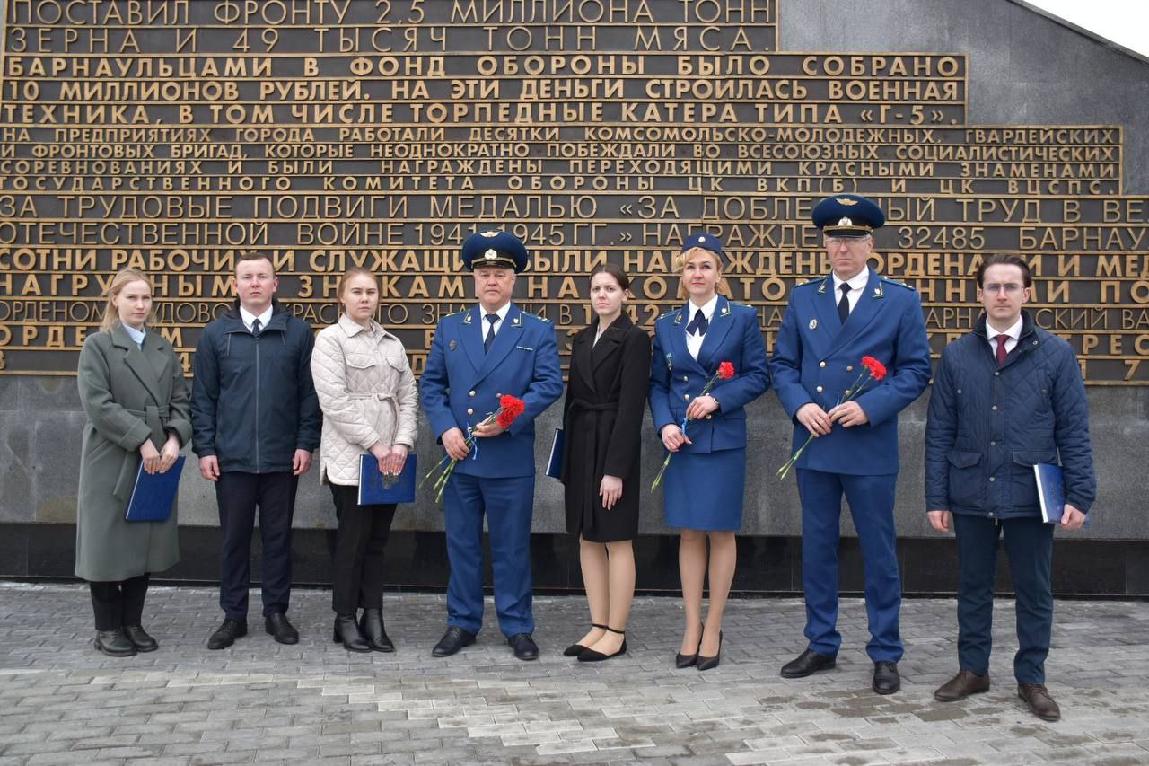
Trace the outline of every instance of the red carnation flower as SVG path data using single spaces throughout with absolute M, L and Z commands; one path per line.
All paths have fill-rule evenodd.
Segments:
M 500 409 L 496 417 L 496 421 L 499 426 L 505 430 L 510 428 L 513 423 L 525 410 L 525 404 L 522 400 L 510 395 L 505 395 L 500 398 Z
M 735 372 L 733 364 L 728 361 L 722 361 L 719 366 L 717 372 L 718 377 L 723 380 L 729 380 L 734 376 Z
M 862 363 L 867 369 L 874 380 L 879 381 L 883 379 L 887 373 L 887 369 L 879 360 L 871 356 L 866 356 L 862 358 Z

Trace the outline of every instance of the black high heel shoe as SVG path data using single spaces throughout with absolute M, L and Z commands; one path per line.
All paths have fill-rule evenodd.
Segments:
M 675 660 L 676 669 L 684 669 L 695 665 L 698 659 L 697 649 L 695 654 L 688 655 L 676 653 Z M 702 635 L 704 632 L 704 625 L 700 624 L 700 632 L 699 645 L 701 645 Z
M 577 657 L 588 648 L 580 644 L 576 643 L 567 647 L 563 652 L 563 656 L 570 657 Z M 603 630 L 609 630 L 608 626 L 592 623 L 592 628 Z
M 623 640 L 618 650 L 614 654 L 608 655 L 589 648 L 584 649 L 577 657 L 579 662 L 598 662 L 623 655 L 627 653 L 626 631 L 621 631 L 606 627 L 605 630 L 612 633 L 619 634 L 624 636 Z
M 723 633 L 720 629 L 720 636 L 718 652 L 713 656 L 704 656 L 700 654 L 697 657 L 697 667 L 699 671 L 705 671 L 717 667 L 720 663 L 721 648 L 723 639 Z
M 335 618 L 333 636 L 333 642 L 343 644 L 347 651 L 359 653 L 370 652 L 371 648 L 360 633 L 354 614 L 340 614 Z

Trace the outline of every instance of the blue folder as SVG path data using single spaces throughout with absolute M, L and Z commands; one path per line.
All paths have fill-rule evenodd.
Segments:
M 546 475 L 553 478 L 561 480 L 562 476 L 563 459 L 565 446 L 565 441 L 564 430 L 556 427 L 547 463 Z
M 417 455 L 413 452 L 408 455 L 401 473 L 396 477 L 385 477 L 378 469 L 378 462 L 374 456 L 369 453 L 361 454 L 358 505 L 365 506 L 415 502 L 417 467 Z
M 162 522 L 168 520 L 175 499 L 178 493 L 179 483 L 186 456 L 180 455 L 170 469 L 163 473 L 147 473 L 144 469 L 142 460 L 138 470 L 135 485 L 125 513 L 125 520 L 131 522 Z
M 1042 516 L 1045 523 L 1055 524 L 1060 523 L 1065 508 L 1065 488 L 1063 472 L 1061 467 L 1055 464 L 1045 463 L 1036 463 L 1033 467 L 1037 485 Z

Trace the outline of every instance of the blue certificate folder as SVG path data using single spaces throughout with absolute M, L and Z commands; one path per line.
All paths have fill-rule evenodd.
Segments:
M 547 464 L 546 475 L 553 478 L 561 480 L 565 442 L 564 430 L 561 428 L 556 428 L 549 455 Z
M 1065 508 L 1065 487 L 1062 469 L 1059 465 L 1044 463 L 1036 463 L 1033 467 L 1037 484 L 1040 506 L 1044 522 L 1053 524 L 1060 523 Z
M 147 473 L 144 469 L 142 461 L 137 473 L 135 485 L 125 513 L 125 520 L 131 522 L 163 522 L 169 518 L 173 504 L 178 492 L 179 483 L 186 456 L 180 455 L 170 469 L 163 473 Z
M 385 483 L 384 476 L 378 469 L 378 462 L 374 456 L 369 453 L 361 454 L 360 476 L 358 496 L 358 505 L 362 506 L 379 505 L 414 502 L 416 490 L 417 464 L 417 456 L 413 452 L 408 455 L 403 468 L 398 477 L 390 477 Z

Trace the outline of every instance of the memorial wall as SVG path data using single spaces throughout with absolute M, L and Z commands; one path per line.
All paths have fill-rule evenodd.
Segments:
M 459 242 L 475 229 L 511 228 L 532 250 L 532 269 L 516 285 L 516 301 L 554 323 L 564 354 L 571 335 L 590 321 L 587 273 L 598 263 L 619 263 L 631 277 L 635 320 L 646 326 L 679 302 L 671 258 L 688 229 L 720 235 L 729 254 L 727 282 L 734 298 L 756 308 L 769 348 L 793 285 L 828 272 L 809 210 L 823 195 L 854 191 L 877 199 L 889 225 L 878 233 L 873 266 L 920 291 L 934 355 L 970 327 L 978 311 L 973 273 L 984 256 L 1015 252 L 1031 261 L 1037 323 L 1071 341 L 1089 385 L 1101 483 L 1098 515 L 1083 537 L 1120 560 L 1149 538 L 1136 484 L 1145 450 L 1149 382 L 1149 64 L 1007 0 L 866 3 L 865 13 L 835 3 L 786 0 L 3 0 L 3 50 L 0 62 L 0 521 L 14 531 L 7 544 L 19 561 L 0 576 L 66 575 L 82 419 L 73 383 L 78 348 L 100 321 L 101 295 L 111 276 L 126 265 L 152 273 L 159 307 L 159 328 L 173 343 L 188 372 L 201 327 L 232 301 L 230 278 L 236 254 L 253 249 L 269 254 L 280 277 L 279 298 L 317 329 L 336 320 L 335 282 L 347 266 L 365 266 L 383 283 L 379 320 L 406 343 L 416 373 L 421 371 L 437 319 L 472 303 L 470 277 L 461 269 Z M 777 482 L 773 471 L 786 457 L 790 426 L 770 393 L 753 406 L 743 585 L 746 590 L 793 590 L 796 536 L 801 532 L 793 482 Z M 923 590 L 939 543 L 927 534 L 921 507 L 921 431 L 926 397 L 905 414 L 899 512 L 908 583 L 919 557 Z M 539 479 L 535 529 L 541 558 L 571 557 L 555 570 L 554 587 L 569 585 L 577 561 L 563 536 L 560 486 Z M 325 529 L 334 524 L 326 495 L 309 475 L 297 504 L 304 569 L 322 580 Z M 185 543 L 213 556 L 214 494 L 190 467 L 180 494 Z M 441 524 L 429 495 L 396 516 L 424 557 L 441 559 Z M 674 551 L 652 494 L 642 520 L 650 564 L 660 567 Z M 1122 587 L 1149 593 L 1149 571 L 1123 568 Z M 662 455 L 652 430 L 644 461 L 650 475 Z M 438 449 L 424 430 L 419 450 L 429 462 Z M 543 417 L 540 433 L 557 423 L 558 408 Z M 212 577 L 206 568 L 182 570 L 187 577 Z

